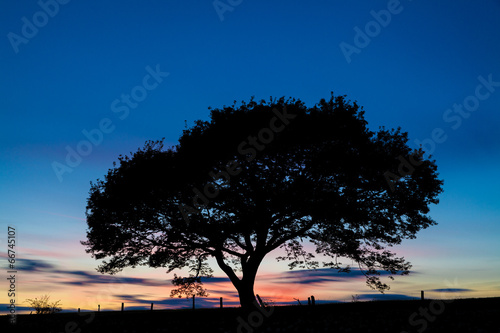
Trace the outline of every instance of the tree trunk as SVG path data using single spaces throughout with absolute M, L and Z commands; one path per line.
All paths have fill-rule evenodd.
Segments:
M 232 269 L 225 263 L 221 251 L 216 256 L 219 267 L 226 273 L 237 290 L 239 295 L 241 307 L 246 310 L 251 310 L 258 306 L 254 291 L 254 284 L 258 268 L 265 254 L 255 255 L 251 259 L 244 263 L 242 263 L 242 267 L 243 275 L 241 279 L 238 278 Z
M 242 278 L 236 286 L 235 286 L 239 294 L 240 302 L 241 307 L 247 310 L 255 309 L 255 307 L 259 307 L 256 298 L 254 291 L 254 285 L 258 269 L 261 262 L 264 256 L 262 255 L 253 255 L 246 263 L 242 264 L 242 268 L 243 274 Z
M 256 300 L 255 294 L 254 291 L 254 279 L 252 280 L 247 280 L 243 279 L 243 281 L 242 279 L 237 287 L 238 295 L 239 293 L 240 304 L 243 309 L 247 309 L 247 310 L 255 308 Z

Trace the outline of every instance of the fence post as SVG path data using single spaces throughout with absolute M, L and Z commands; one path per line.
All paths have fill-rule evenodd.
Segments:
M 151 311 L 153 311 L 153 304 L 155 303 L 151 303 Z
M 121 308 L 122 313 L 124 310 L 124 304 L 122 301 Z
M 265 306 L 261 298 L 257 293 L 256 296 L 261 307 L 265 307 Z
M 78 313 L 80 313 L 80 308 L 78 308 Z
M 424 298 L 424 292 L 425 291 L 421 290 L 421 299 L 423 302 Z
M 223 297 L 220 297 L 220 307 L 222 310 L 223 306 Z
M 311 299 L 312 298 L 308 297 L 308 306 L 312 305 L 311 304 Z
M 313 307 L 315 304 L 315 298 L 312 294 L 311 298 L 311 302 Z
M 98 312 L 100 312 L 100 305 L 98 305 Z

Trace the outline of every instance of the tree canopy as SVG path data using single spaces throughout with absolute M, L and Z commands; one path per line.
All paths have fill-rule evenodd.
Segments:
M 284 255 L 278 260 L 288 260 L 290 268 L 314 268 L 319 266 L 314 253 L 333 258 L 322 265 L 345 271 L 350 270 L 337 258 L 348 258 L 357 263 L 367 277 L 367 285 L 383 292 L 389 287 L 379 279 L 380 272 L 387 271 L 391 276 L 408 274 L 411 264 L 388 249 L 405 239 L 415 238 L 418 231 L 436 224 L 428 215 L 430 204 L 437 204 L 442 187 L 435 161 L 424 157 L 422 150 L 408 147 L 408 134 L 400 129 L 368 129 L 363 109 L 343 96 L 333 96 L 328 100 L 323 99 L 312 107 L 307 107 L 300 99 L 288 98 L 243 102 L 212 110 L 208 121 L 197 120 L 192 127 L 184 129 L 177 145 L 165 148 L 163 140 L 147 142 L 145 146 L 129 156 L 120 156 L 119 160 L 103 179 L 92 183 L 87 204 L 87 240 L 82 242 L 96 259 L 105 259 L 98 268 L 100 272 L 113 274 L 128 266 L 166 267 L 167 272 L 187 267 L 195 272 L 194 278 L 210 274 L 207 258 L 214 258 L 238 291 L 241 305 L 248 308 L 255 301 L 254 283 L 258 268 L 267 253 L 282 247 Z M 306 240 L 314 245 L 315 253 L 310 252 L 303 246 Z

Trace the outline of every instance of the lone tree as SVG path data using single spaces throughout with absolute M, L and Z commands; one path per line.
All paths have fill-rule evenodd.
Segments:
M 105 259 L 98 268 L 100 272 L 113 274 L 128 266 L 166 267 L 168 272 L 186 267 L 195 272 L 191 279 L 210 274 L 207 259 L 214 258 L 238 291 L 242 308 L 251 308 L 255 300 L 254 283 L 259 266 L 268 253 L 282 247 L 284 255 L 277 260 L 288 260 L 290 269 L 320 267 L 314 255 L 303 246 L 305 241 L 309 241 L 317 253 L 333 259 L 322 264 L 342 271 L 350 270 L 336 259 L 347 258 L 357 263 L 366 276 L 367 285 L 382 292 L 390 287 L 379 279 L 380 273 L 386 271 L 390 276 L 409 274 L 411 264 L 387 249 L 405 239 L 414 238 L 417 232 L 437 223 L 427 216 L 429 204 L 438 204 L 437 197 L 442 190 L 435 162 L 424 157 L 422 149 L 414 150 L 407 145 L 408 135 L 399 128 L 388 130 L 382 127 L 376 132 L 369 130 L 361 107 L 342 96 L 329 98 L 308 109 L 301 100 L 283 98 L 257 102 L 253 100 L 211 111 L 210 121 L 197 121 L 193 127 L 185 129 L 176 146 L 164 148 L 163 141 L 151 141 L 129 157 L 120 155 L 119 164 L 110 169 L 104 179 L 91 184 L 87 208 L 87 240 L 82 242 L 95 259 Z

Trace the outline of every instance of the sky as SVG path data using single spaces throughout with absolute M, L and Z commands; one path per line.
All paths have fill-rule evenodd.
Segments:
M 313 294 L 318 301 L 351 301 L 353 294 L 363 300 L 419 297 L 421 289 L 434 298 L 455 298 L 500 296 L 500 203 L 498 169 L 500 162 L 500 1 L 429 0 L 351 1 L 268 1 L 256 0 L 114 1 L 76 0 L 0 1 L 0 256 L 2 273 L 0 314 L 7 314 L 6 304 L 14 297 L 20 311 L 28 311 L 26 299 L 49 294 L 53 300 L 60 300 L 65 310 L 119 309 L 123 301 L 127 308 L 147 308 L 152 301 L 160 308 L 189 307 L 189 300 L 169 298 L 173 273 L 145 267 L 126 269 L 115 276 L 102 275 L 95 270 L 98 264 L 79 243 L 86 237 L 85 205 L 91 182 L 103 177 L 119 156 L 134 152 L 148 140 L 165 139 L 167 145 L 175 145 L 185 126 L 210 117 L 208 107 L 220 107 L 255 96 L 256 100 L 285 96 L 299 98 L 311 107 L 332 93 L 345 96 L 363 106 L 370 130 L 399 127 L 408 132 L 412 148 L 421 145 L 436 161 L 444 187 L 439 204 L 431 207 L 430 215 L 439 224 L 420 232 L 416 239 L 403 241 L 395 250 L 413 264 L 413 272 L 390 283 L 392 288 L 384 296 L 368 288 L 358 270 L 344 276 L 330 269 L 289 271 L 287 265 L 274 259 L 279 253 L 270 253 L 259 270 L 255 291 L 263 298 L 280 304 L 296 304 Z M 210 297 L 198 300 L 200 306 L 217 306 L 221 296 L 229 307 L 238 305 L 237 293 L 222 272 L 215 267 L 214 278 L 205 282 Z M 8 296 L 8 227 L 15 229 L 15 297 Z

